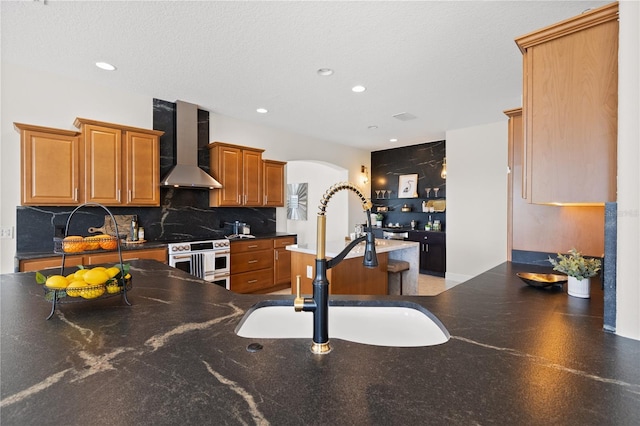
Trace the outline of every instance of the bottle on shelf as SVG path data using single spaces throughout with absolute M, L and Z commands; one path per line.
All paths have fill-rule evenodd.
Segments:
M 425 230 L 429 231 L 431 230 L 433 225 L 432 224 L 432 219 L 430 214 L 429 217 L 427 224 L 425 226 Z
M 138 230 L 139 232 L 138 225 L 138 219 L 137 215 L 134 215 L 131 222 L 130 239 L 132 241 L 137 241 L 138 239 Z

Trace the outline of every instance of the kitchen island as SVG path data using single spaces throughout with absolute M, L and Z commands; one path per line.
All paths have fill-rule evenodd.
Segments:
M 44 321 L 50 309 L 32 272 L 0 275 L 1 331 L 1 359 L 0 422 L 3 426 L 33 424 L 82 425 L 220 424 L 299 425 L 353 424 L 405 425 L 536 424 L 635 425 L 640 417 L 640 342 L 603 332 L 603 301 L 599 281 L 592 282 L 591 299 L 576 299 L 559 289 L 530 288 L 515 276 L 516 271 L 551 272 L 549 268 L 504 263 L 437 296 L 359 296 L 359 300 L 403 300 L 418 303 L 436 315 L 448 330 L 452 338 L 442 345 L 417 348 L 376 347 L 333 339 L 330 354 L 314 355 L 309 351 L 310 339 L 244 339 L 233 333 L 244 314 L 253 304 L 266 299 L 292 300 L 292 296 L 235 294 L 152 260 L 132 261 L 133 289 L 127 294 L 133 306 L 126 306 L 117 298 L 61 305 L 51 320 Z M 352 300 L 355 296 L 332 296 L 331 300 Z M 262 344 L 262 350 L 250 351 L 252 342 Z
M 409 265 L 409 270 L 402 272 L 402 294 L 407 295 L 416 295 L 418 291 L 419 253 L 419 243 L 409 241 L 381 239 L 375 238 L 375 244 L 378 260 L 378 268 L 365 268 L 362 263 L 365 247 L 364 242 L 354 247 L 336 267 L 327 271 L 328 278 L 330 283 L 329 290 L 330 294 L 358 294 L 375 295 L 400 294 L 400 274 L 394 274 L 390 276 L 387 272 L 387 264 L 389 259 L 406 261 Z M 295 294 L 296 276 L 300 274 L 301 282 L 301 293 L 306 294 L 312 294 L 312 283 L 315 273 L 316 244 L 299 243 L 287 246 L 287 250 L 292 251 L 291 266 L 291 276 L 292 294 Z M 330 241 L 326 243 L 325 254 L 327 259 L 335 258 L 350 241 Z

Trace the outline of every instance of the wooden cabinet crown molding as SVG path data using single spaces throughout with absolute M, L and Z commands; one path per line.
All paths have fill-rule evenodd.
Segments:
M 55 128 L 34 125 L 22 123 L 14 122 L 14 127 L 19 133 L 22 131 L 32 131 L 58 134 L 58 135 L 74 137 L 80 136 L 80 132 L 72 130 L 67 130 Z
M 527 49 L 533 46 L 571 34 L 610 21 L 618 19 L 618 1 L 586 12 L 582 14 L 518 37 L 514 40 L 523 54 Z
M 248 149 L 253 151 L 262 152 L 266 151 L 263 149 L 250 147 L 232 144 L 226 142 L 217 141 L 210 143 L 208 146 L 209 150 L 219 146 L 222 146 L 234 148 L 241 150 L 246 150 Z
M 77 117 L 74 121 L 74 126 L 80 129 L 84 125 L 92 125 L 104 127 L 116 128 L 124 131 L 137 132 L 153 135 L 160 137 L 160 136 L 165 135 L 163 131 L 141 128 L 119 124 L 106 122 L 83 118 Z

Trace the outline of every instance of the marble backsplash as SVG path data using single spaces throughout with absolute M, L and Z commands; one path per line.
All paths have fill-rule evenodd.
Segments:
M 145 227 L 145 240 L 167 242 L 221 238 L 232 233 L 232 223 L 237 220 L 249 224 L 253 235 L 264 235 L 276 233 L 276 208 L 209 208 L 209 190 L 166 187 L 161 187 L 161 207 L 107 207 L 113 215 L 138 215 L 140 226 Z M 16 248 L 18 252 L 48 252 L 53 250 L 53 238 L 63 236 L 69 216 L 76 207 L 18 206 L 16 213 Z M 166 132 L 160 139 L 160 148 L 161 178 L 175 165 L 176 140 L 175 135 L 175 103 L 154 99 L 153 104 L 153 128 Z M 89 235 L 88 227 L 103 227 L 106 213 L 102 208 L 93 206 L 84 206 L 77 211 L 70 222 L 67 235 Z M 209 142 L 209 111 L 198 110 L 198 164 L 205 171 L 209 172 L 209 151 L 206 146 Z M 234 141 L 241 145 L 243 141 Z

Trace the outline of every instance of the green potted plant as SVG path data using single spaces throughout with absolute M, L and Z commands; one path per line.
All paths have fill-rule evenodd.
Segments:
M 573 247 L 566 256 L 559 253 L 556 260 L 549 257 L 549 261 L 553 266 L 554 270 L 568 275 L 568 294 L 575 297 L 585 298 L 589 298 L 590 278 L 597 275 L 601 267 L 601 263 L 600 259 L 594 258 L 586 258 Z
M 376 218 L 376 226 L 378 227 L 382 227 L 382 222 L 384 218 L 384 217 L 381 213 L 377 213 Z

